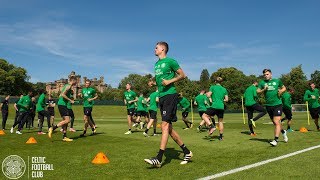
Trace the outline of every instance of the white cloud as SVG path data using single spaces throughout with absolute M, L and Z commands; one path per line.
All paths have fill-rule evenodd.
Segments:
M 223 43 L 219 43 L 214 45 L 211 45 L 207 48 L 214 49 L 230 49 L 235 48 L 235 45 L 231 43 L 227 43 L 221 42 Z

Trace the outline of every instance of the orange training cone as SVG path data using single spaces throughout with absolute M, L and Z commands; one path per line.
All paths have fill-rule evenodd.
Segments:
M 307 128 L 303 127 L 301 127 L 299 131 L 303 133 L 308 132 Z
M 37 142 L 34 137 L 30 137 L 26 143 L 27 144 L 36 144 Z
M 5 132 L 2 130 L 0 130 L 0 135 L 5 135 Z
M 106 164 L 110 162 L 109 160 L 103 152 L 99 152 L 92 161 L 93 164 Z

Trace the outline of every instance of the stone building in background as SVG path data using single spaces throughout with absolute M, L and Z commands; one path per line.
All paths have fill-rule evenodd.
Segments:
M 71 76 L 76 76 L 77 80 L 77 84 L 75 85 L 74 90 L 79 93 L 84 86 L 85 81 L 89 78 L 85 77 L 83 77 L 83 81 L 81 81 L 81 75 L 75 75 L 77 74 L 73 71 L 69 74 L 68 79 L 65 79 L 62 78 L 53 82 L 48 82 L 46 85 L 46 90 L 48 93 L 49 94 L 60 94 L 64 85 L 68 83 L 68 80 Z M 89 79 L 91 82 L 91 87 L 95 87 L 97 90 L 97 91 L 102 93 L 106 88 L 107 86 L 104 81 L 104 77 L 102 75 L 99 80 L 97 78 Z

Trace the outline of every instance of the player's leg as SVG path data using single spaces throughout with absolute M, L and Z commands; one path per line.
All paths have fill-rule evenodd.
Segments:
M 252 106 L 246 106 L 247 113 L 248 119 L 248 128 L 249 126 L 250 134 L 251 136 L 255 136 L 256 135 L 253 129 L 253 122 L 254 124 L 253 118 L 253 114 L 254 110 Z

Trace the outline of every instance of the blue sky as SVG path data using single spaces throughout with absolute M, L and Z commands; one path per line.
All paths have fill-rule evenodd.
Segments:
M 20 1 L 16 0 L 0 0 L 0 58 L 4 58 L 13 64 L 26 68 L 31 77 L 30 82 L 48 82 L 67 77 L 71 71 L 89 78 L 104 76 L 107 84 L 117 87 L 120 80 L 132 73 L 144 74 L 153 73 L 153 66 L 157 59 L 154 55 L 154 46 L 157 41 L 167 41 L 171 47 L 168 56 L 176 59 L 190 79 L 198 80 L 202 69 L 207 68 L 210 74 L 220 68 L 229 67 L 236 67 L 247 75 L 253 74 L 260 75 L 263 68 L 271 68 L 275 77 L 288 72 L 294 67 L 300 64 L 309 79 L 314 70 L 319 70 L 320 50 L 320 1 L 271 0 L 267 1 L 249 0 L 205 0 L 191 1 L 176 0 L 148 1 L 137 0 L 97 1 L 73 0 L 67 1 L 57 0 L 53 1 L 37 0 Z

